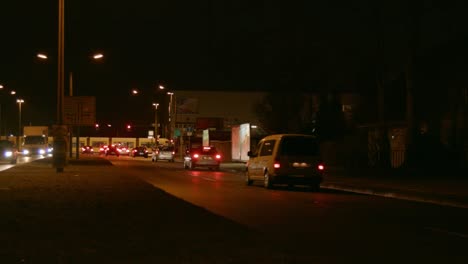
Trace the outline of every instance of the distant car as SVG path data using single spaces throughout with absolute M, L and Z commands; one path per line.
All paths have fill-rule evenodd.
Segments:
M 17 162 L 17 158 L 18 152 L 16 148 L 14 143 L 8 140 L 0 140 L 0 162 L 7 162 L 11 164 L 16 164 Z
M 254 151 L 248 151 L 249 160 L 246 165 L 246 171 L 245 180 L 247 185 L 251 185 L 253 181 L 261 181 L 265 188 L 272 188 L 276 184 L 287 184 L 288 186 L 301 185 L 306 185 L 315 190 L 319 190 L 325 168 L 320 156 L 318 143 L 314 136 L 298 134 L 278 134 L 276 135 L 270 135 L 260 140 Z
M 104 145 L 99 148 L 99 153 L 100 155 L 105 154 L 108 147 L 108 145 Z
M 135 157 L 141 157 L 148 158 L 148 151 L 146 147 L 142 146 L 138 147 L 136 147 L 131 150 L 130 152 L 130 156 Z
M 118 146 L 120 147 L 117 147 L 118 152 L 119 150 L 120 155 L 129 155 L 131 154 L 131 150 L 127 147 L 123 146 Z
M 106 148 L 105 153 L 106 156 L 111 155 L 120 156 L 120 152 L 118 148 L 114 145 L 110 145 Z
M 184 161 L 184 168 L 192 170 L 198 167 L 207 167 L 210 169 L 219 170 L 221 161 L 221 154 L 217 151 L 215 147 L 203 146 L 205 147 L 200 147 L 192 149 L 185 154 Z
M 82 146 L 81 149 L 81 153 L 84 154 L 93 154 L 94 152 L 94 150 L 92 146 Z
M 152 154 L 152 160 L 153 162 L 157 162 L 159 160 L 166 160 L 170 162 L 174 162 L 175 152 L 175 148 L 172 146 L 163 146 L 159 148 L 157 148 L 155 149 Z

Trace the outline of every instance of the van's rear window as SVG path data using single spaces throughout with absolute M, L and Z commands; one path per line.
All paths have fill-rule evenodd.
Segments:
M 319 150 L 318 149 L 318 145 L 315 139 L 310 137 L 283 137 L 281 142 L 280 155 L 299 156 L 305 156 L 318 155 Z

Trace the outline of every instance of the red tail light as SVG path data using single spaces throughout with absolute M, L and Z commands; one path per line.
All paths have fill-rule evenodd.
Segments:
M 216 156 L 216 159 L 221 159 L 221 155 L 220 154 L 216 154 L 215 158 Z
M 319 171 L 323 171 L 325 168 L 326 167 L 322 164 L 319 164 L 317 167 L 317 168 Z
M 172 155 L 175 155 L 175 151 L 174 152 L 173 150 Z
M 280 162 L 278 161 L 274 161 L 273 167 L 276 169 L 280 168 L 281 166 L 280 167 Z
M 193 153 L 193 158 L 199 158 L 199 154 L 195 153 L 194 155 Z

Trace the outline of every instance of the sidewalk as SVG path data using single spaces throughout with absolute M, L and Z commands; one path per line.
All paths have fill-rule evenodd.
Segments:
M 438 178 L 432 177 L 424 177 L 424 175 L 414 175 L 410 174 L 403 177 L 400 175 L 383 175 L 376 172 L 367 171 L 363 170 L 360 174 L 355 173 L 351 175 L 341 168 L 328 168 L 321 186 L 322 188 L 346 191 L 370 195 L 374 195 L 407 200 L 415 201 L 462 208 L 468 208 L 468 175 L 465 177 L 447 177 L 447 175 L 442 175 Z M 245 169 L 245 163 L 223 163 L 221 167 L 242 173 Z

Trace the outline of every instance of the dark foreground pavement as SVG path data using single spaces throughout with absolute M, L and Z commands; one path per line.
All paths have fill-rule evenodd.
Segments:
M 63 173 L 56 173 L 47 159 L 19 165 L 0 173 L 0 263 L 327 263 L 326 259 L 315 258 L 308 260 L 297 259 L 281 249 L 281 245 L 274 245 L 262 234 L 172 196 L 134 177 L 125 175 L 105 159 L 83 157 L 78 161 L 71 161 Z M 330 170 L 321 187 L 459 207 L 468 208 L 468 180 L 464 179 L 416 179 L 384 177 L 373 175 L 349 176 L 338 170 Z M 244 164 L 224 163 L 221 168 L 243 174 Z
M 293 263 L 286 254 L 274 248 L 261 235 L 254 231 L 176 198 L 134 177 L 126 176 L 106 160 L 96 158 L 97 162 L 90 162 L 82 164 L 69 164 L 63 173 L 56 173 L 47 160 L 42 160 L 20 165 L 6 171 L 0 172 L 0 263 Z

